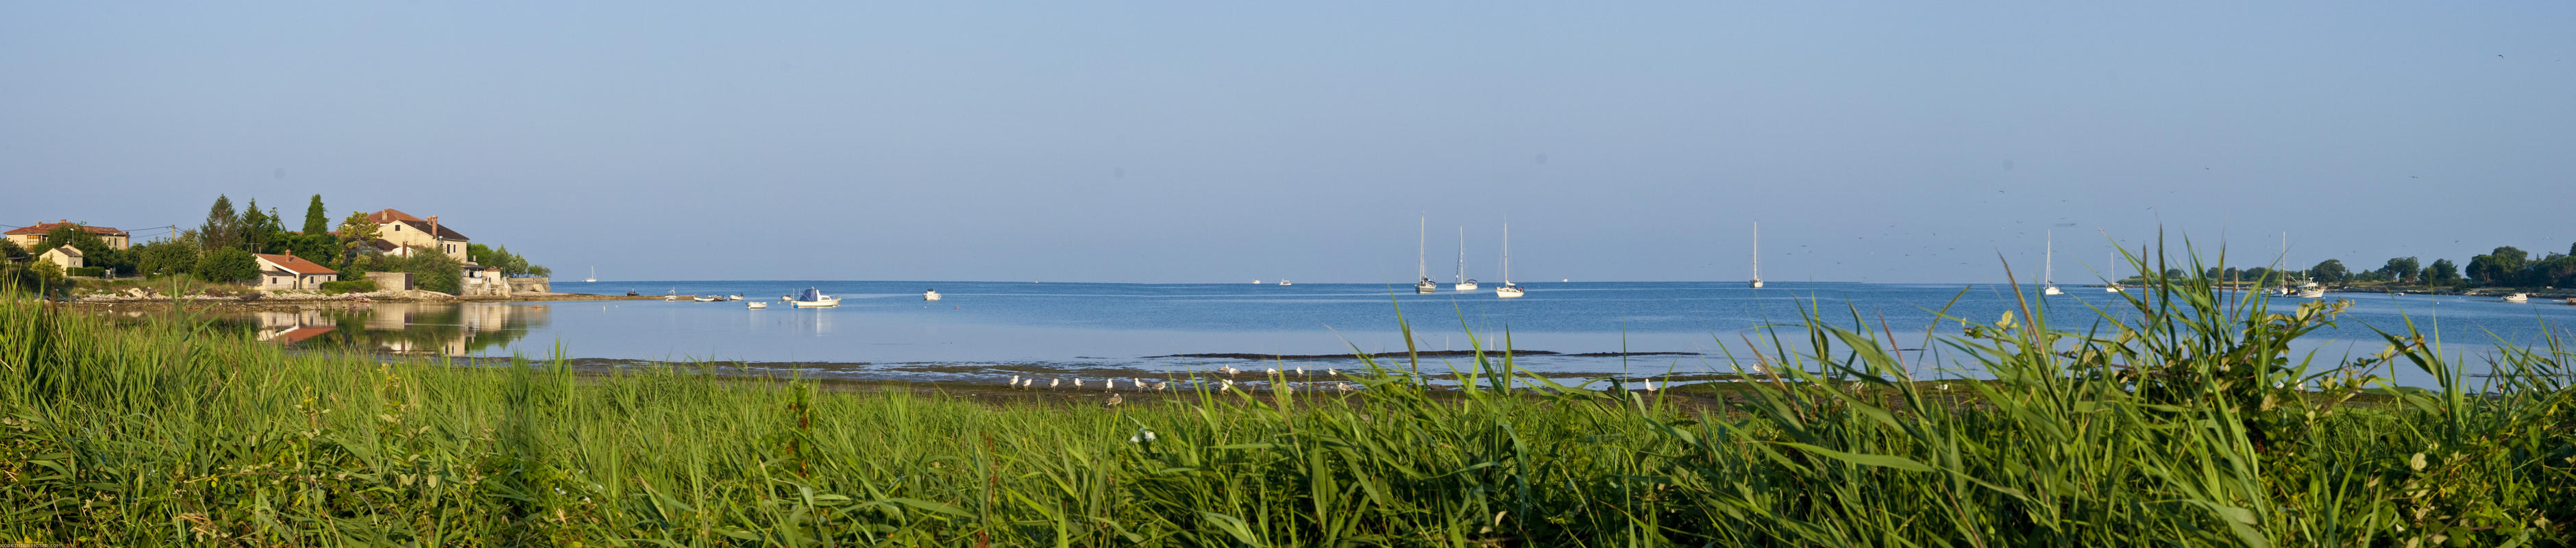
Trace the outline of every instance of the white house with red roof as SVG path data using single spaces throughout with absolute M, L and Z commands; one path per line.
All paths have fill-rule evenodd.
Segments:
M 325 266 L 293 255 L 254 254 L 261 269 L 259 289 L 268 290 L 319 290 L 322 283 L 338 281 L 338 272 Z
M 57 227 L 67 225 L 75 227 L 97 236 L 112 248 L 121 250 L 130 248 L 130 233 L 111 227 L 87 226 L 63 220 L 58 222 L 50 223 L 40 222 L 27 226 L 6 231 L 5 237 L 22 248 L 31 249 L 41 244 L 45 235 Z
M 437 216 L 422 218 L 389 208 L 368 215 L 369 219 L 379 225 L 377 246 L 389 254 L 406 256 L 414 249 L 426 249 L 444 253 L 459 261 L 468 261 L 466 249 L 471 239 L 440 224 Z

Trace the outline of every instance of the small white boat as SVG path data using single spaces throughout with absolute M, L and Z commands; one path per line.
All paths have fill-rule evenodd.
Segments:
M 2318 299 L 2324 298 L 2326 292 L 2321 288 L 2312 288 L 2301 289 L 2295 296 L 2299 298 Z
M 1256 279 L 1251 282 L 1256 285 L 1260 285 L 1264 283 L 1260 280 Z
M 764 309 L 768 307 L 768 303 L 760 301 L 751 301 L 747 303 L 747 309 Z
M 1277 285 L 1284 286 L 1288 286 L 1293 284 L 1288 280 L 1282 279 Z
M 938 301 L 942 298 L 941 294 L 934 289 L 930 289 L 925 291 L 922 295 L 925 301 Z
M 598 280 L 596 279 L 595 266 L 591 268 L 590 274 L 584 281 L 587 283 L 594 283 Z
M 2502 296 L 2502 302 L 2515 303 L 2521 303 L 2528 302 L 2528 295 L 2524 293 L 2513 293 Z
M 1524 296 L 1524 290 L 1511 282 L 1509 275 L 1508 224 L 1504 225 L 1504 241 L 1502 257 L 1503 267 L 1503 282 L 1496 292 L 1498 298 L 1516 298 Z
M 728 296 L 726 300 L 737 301 L 745 300 L 741 294 L 735 294 Z
M 2104 290 L 2107 292 L 2116 293 L 2123 292 L 2124 288 L 2116 283 L 2105 287 Z
M 692 300 L 696 302 L 712 302 L 722 300 L 722 297 L 718 296 L 693 296 Z
M 841 299 L 830 295 L 821 294 L 816 288 L 810 288 L 788 302 L 799 308 L 816 307 L 836 307 Z
M 668 301 L 676 301 L 681 298 L 676 294 L 676 290 L 674 288 L 670 293 L 665 296 L 663 300 Z

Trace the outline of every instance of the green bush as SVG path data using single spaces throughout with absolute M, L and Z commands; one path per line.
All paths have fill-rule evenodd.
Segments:
M 105 267 L 79 267 L 66 270 L 68 276 L 104 277 L 106 273 Z
M 259 274 L 259 269 L 256 259 L 249 252 L 237 249 L 222 249 L 205 254 L 196 266 L 196 274 L 200 279 L 224 283 L 241 283 L 255 280 Z
M 350 280 L 326 282 L 321 285 L 321 289 L 327 294 L 374 292 L 377 288 L 374 280 L 360 280 Z

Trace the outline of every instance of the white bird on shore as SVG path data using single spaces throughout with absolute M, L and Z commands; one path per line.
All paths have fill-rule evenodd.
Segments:
M 1280 372 L 1277 368 L 1266 368 L 1265 375 L 1270 376 L 1278 376 Z
M 1016 387 L 1019 384 L 1020 378 L 1018 375 L 1013 375 L 1008 383 L 1006 383 L 1006 386 Z
M 1306 370 L 1302 366 L 1295 368 L 1296 374 L 1301 377 L 1305 377 L 1308 376 Z
M 1060 379 L 1053 379 L 1050 381 L 1049 388 L 1051 390 L 1057 389 L 1062 383 L 1063 379 L 1059 378 Z
M 1115 380 L 1114 378 L 1104 379 L 1104 391 L 1113 392 L 1116 390 Z
M 1353 391 L 1357 389 L 1351 384 L 1347 382 L 1338 383 L 1338 389 L 1345 393 Z
M 1339 376 L 1340 374 L 1337 369 L 1328 368 L 1327 373 L 1332 376 Z
M 1153 390 L 1160 391 L 1168 390 L 1169 386 L 1169 382 L 1156 382 L 1151 387 Z
M 1654 392 L 1656 389 L 1652 378 L 1642 379 L 1643 391 L 1648 392 Z
M 1084 380 L 1078 378 L 1074 378 L 1072 384 L 1072 388 L 1079 390 L 1083 387 Z
M 1031 378 L 1024 379 L 1020 382 L 1020 386 L 1025 389 L 1032 387 L 1035 379 L 1033 377 Z
M 1105 402 L 1104 407 L 1116 406 L 1123 403 L 1123 397 L 1116 394 L 1111 394 Z
M 1223 384 L 1222 390 L 1234 390 L 1234 382 L 1229 379 L 1220 379 Z
M 1223 366 L 1218 369 L 1218 371 L 1230 376 L 1240 373 L 1240 370 L 1230 366 Z

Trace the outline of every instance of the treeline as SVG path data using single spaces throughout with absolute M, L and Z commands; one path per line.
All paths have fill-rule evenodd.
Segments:
M 2513 246 L 2497 247 L 2489 253 L 2473 256 L 2464 267 L 2448 259 L 2437 259 L 2426 265 L 2414 256 L 2387 259 L 2379 268 L 2355 271 L 2337 259 L 2326 260 L 2306 269 L 2275 270 L 2262 267 L 2211 267 L 2199 274 L 2206 278 L 2268 285 L 2302 281 L 2330 284 L 2371 283 L 2458 287 L 2576 287 L 2576 244 L 2565 253 L 2552 252 L 2535 260 L 2529 252 Z M 2181 269 L 2167 269 L 2165 276 L 2179 278 L 2189 275 Z
M 319 193 L 311 197 L 298 230 L 289 230 L 276 208 L 262 209 L 253 198 L 237 208 L 228 196 L 218 195 L 201 226 L 181 230 L 170 237 L 119 250 L 89 231 L 70 225 L 55 228 L 34 249 L 21 249 L 13 244 L 0 244 L 12 267 L 7 275 L 18 280 L 21 287 L 61 287 L 63 275 L 129 275 L 150 278 L 183 276 L 214 283 L 245 283 L 257 280 L 261 271 L 254 254 L 292 255 L 338 270 L 343 281 L 362 281 L 369 272 L 410 272 L 418 288 L 453 294 L 462 290 L 464 262 L 439 252 L 389 254 L 376 245 L 385 230 L 364 212 L 352 212 L 333 221 Z M 502 248 L 470 244 L 468 260 L 499 269 L 506 276 L 548 275 L 550 271 Z M 79 272 L 60 272 L 49 263 L 24 264 L 33 256 L 63 244 L 80 249 L 88 266 Z

